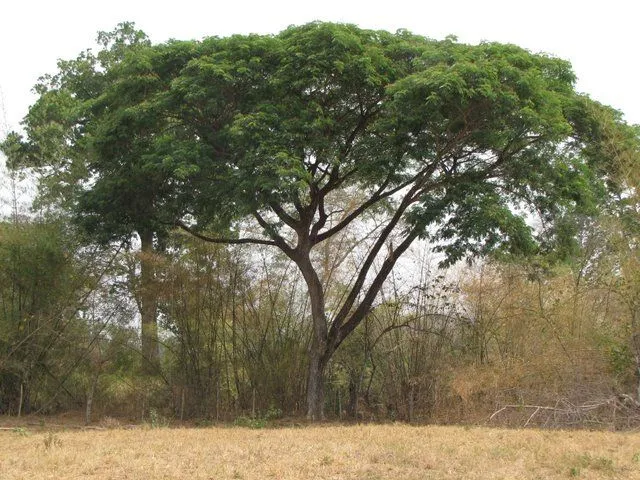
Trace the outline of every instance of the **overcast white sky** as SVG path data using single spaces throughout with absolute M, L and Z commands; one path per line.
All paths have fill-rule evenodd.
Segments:
M 55 72 L 57 58 L 74 58 L 81 50 L 93 46 L 97 30 L 111 30 L 119 21 L 132 20 L 157 43 L 169 38 L 188 39 L 214 35 L 224 36 L 236 33 L 276 33 L 290 25 L 322 20 L 354 23 L 362 27 L 391 30 L 405 28 L 415 33 L 439 39 L 449 34 L 457 35 L 462 42 L 475 43 L 484 40 L 515 43 L 536 52 L 546 52 L 571 61 L 578 76 L 578 89 L 624 112 L 629 123 L 640 123 L 639 66 L 640 30 L 640 3 L 636 0 L 578 1 L 570 0 L 504 1 L 498 0 L 418 1 L 400 0 L 376 1 L 323 0 L 313 2 L 280 0 L 260 1 L 238 0 L 214 1 L 183 0 L 165 1 L 112 0 L 105 2 L 66 0 L 8 0 L 0 10 L 0 109 L 4 105 L 6 126 L 0 123 L 0 135 L 5 128 L 16 129 L 35 97 L 29 91 L 41 74 Z

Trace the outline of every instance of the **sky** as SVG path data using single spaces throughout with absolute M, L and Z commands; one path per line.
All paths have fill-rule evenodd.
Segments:
M 638 89 L 640 70 L 638 51 L 640 44 L 640 3 L 633 0 L 582 1 L 566 0 L 509 1 L 495 0 L 410 1 L 406 0 L 368 1 L 326 0 L 317 2 L 280 0 L 261 1 L 235 0 L 215 1 L 182 0 L 166 1 L 112 0 L 108 2 L 65 0 L 13 0 L 5 3 L 0 12 L 0 132 L 18 129 L 20 121 L 36 98 L 30 90 L 40 75 L 56 71 L 56 60 L 73 58 L 84 49 L 95 46 L 96 33 L 101 30 L 112 30 L 121 21 L 133 21 L 157 43 L 170 39 L 199 39 L 210 35 L 226 36 L 236 33 L 276 33 L 290 25 L 319 20 L 353 23 L 362 27 L 393 31 L 403 28 L 438 40 L 452 33 L 464 42 L 496 41 L 514 43 L 535 52 L 544 52 L 571 61 L 578 78 L 577 89 L 597 100 L 621 110 L 629 123 L 640 123 L 640 96 Z

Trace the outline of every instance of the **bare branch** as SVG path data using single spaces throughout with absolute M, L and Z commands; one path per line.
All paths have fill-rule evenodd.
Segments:
M 196 231 L 181 221 L 176 221 L 175 225 L 195 237 L 210 243 L 225 244 L 259 244 L 264 245 L 277 246 L 276 242 L 272 240 L 253 238 L 239 238 L 211 237 Z

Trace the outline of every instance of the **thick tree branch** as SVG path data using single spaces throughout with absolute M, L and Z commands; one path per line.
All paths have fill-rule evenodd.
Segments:
M 341 308 L 334 318 L 331 330 L 332 332 L 341 326 L 344 320 L 348 315 L 355 301 L 363 286 L 370 269 L 389 236 L 394 230 L 401 220 L 404 213 L 411 203 L 414 196 L 414 190 L 418 187 L 413 187 L 405 196 L 394 214 L 380 234 L 364 261 L 357 278 Z
M 325 298 L 322 284 L 308 255 L 294 255 L 294 260 L 300 270 L 307 285 L 310 298 L 312 314 L 314 334 L 314 339 L 317 343 L 326 341 L 328 333 L 328 328 L 325 310 Z
M 292 216 L 286 212 L 282 206 L 275 202 L 270 202 L 269 206 L 274 212 L 278 217 L 281 220 L 288 226 L 295 230 L 298 226 L 300 222 Z
M 288 245 L 286 241 L 282 236 L 275 232 L 273 226 L 268 223 L 257 211 L 253 211 L 253 215 L 259 224 L 267 233 L 272 239 L 272 243 L 265 243 L 269 245 L 274 245 L 281 249 L 286 255 L 292 258 L 293 249 Z
M 257 244 L 273 246 L 278 246 L 275 241 L 255 238 L 237 238 L 239 239 L 220 237 L 211 237 L 198 232 L 181 221 L 176 221 L 175 225 L 195 237 L 210 243 L 227 244 Z
M 369 311 L 384 282 L 400 257 L 410 246 L 418 236 L 419 232 L 415 227 L 407 236 L 390 254 L 385 260 L 380 270 L 375 277 L 364 298 L 350 317 L 349 320 L 340 325 L 335 321 L 332 327 L 329 335 L 335 349 L 355 328 L 364 318 Z
M 319 217 L 317 222 L 312 226 L 309 237 L 312 239 L 316 237 L 320 229 L 324 227 L 329 216 L 326 212 L 324 201 L 324 195 L 320 195 L 318 202 L 318 213 Z
M 390 181 L 389 176 L 385 180 L 375 192 L 369 198 L 337 224 L 328 230 L 325 231 L 312 237 L 314 245 L 326 240 L 345 228 L 361 215 L 365 211 L 372 206 L 382 200 L 388 198 L 414 183 L 422 185 L 424 179 L 428 178 L 437 168 L 437 162 L 434 162 L 408 180 L 389 190 L 385 191 Z

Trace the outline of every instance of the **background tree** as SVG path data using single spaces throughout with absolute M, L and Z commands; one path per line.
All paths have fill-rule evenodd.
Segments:
M 166 221 L 161 221 L 163 212 L 171 218 L 166 200 L 172 189 L 167 180 L 174 169 L 154 155 L 153 146 L 165 140 L 156 133 L 163 129 L 164 120 L 148 110 L 140 107 L 147 93 L 163 88 L 162 78 L 148 78 L 140 65 L 145 64 L 150 43 L 145 34 L 129 23 L 123 23 L 111 32 L 102 32 L 97 36 L 101 48 L 97 53 L 87 50 L 71 61 L 59 61 L 56 75 L 44 75 L 34 89 L 40 95 L 24 120 L 27 141 L 15 133 L 10 133 L 2 145 L 12 167 L 31 167 L 40 172 L 39 204 L 69 210 L 75 221 L 93 240 L 104 244 L 114 240 L 129 242 L 136 233 L 140 244 L 140 279 L 137 294 L 142 326 L 142 355 L 146 360 L 143 365 L 148 373 L 157 373 L 159 366 L 155 272 L 155 254 L 166 235 Z

